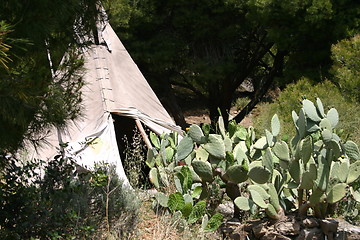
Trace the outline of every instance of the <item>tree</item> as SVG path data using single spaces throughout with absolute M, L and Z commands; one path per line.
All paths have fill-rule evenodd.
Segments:
M 332 58 L 334 62 L 333 71 L 336 81 L 342 91 L 346 97 L 359 102 L 360 100 L 360 35 L 357 35 L 349 39 L 345 39 L 332 46 Z
M 56 1 L 42 0 L 30 1 L 4 0 L 0 12 L 1 20 L 11 27 L 11 31 L 2 32 L 0 42 L 4 46 L 11 46 L 12 48 L 5 49 L 6 55 L 3 59 L 7 60 L 5 67 L 0 68 L 0 151 L 10 151 L 15 150 L 22 145 L 24 139 L 30 140 L 34 142 L 46 134 L 50 126 L 64 127 L 65 122 L 78 116 L 81 112 L 81 94 L 79 90 L 83 84 L 81 74 L 82 61 L 77 50 L 77 46 L 83 46 L 87 44 L 84 40 L 86 36 L 92 36 L 96 34 L 94 28 L 98 13 L 95 0 L 74 0 Z M 63 74 L 56 76 L 52 75 L 58 70 L 63 70 Z M 52 62 L 52 67 L 49 63 L 49 51 Z M 67 57 L 63 58 L 65 51 Z
M 251 93 L 241 93 L 250 95 L 251 101 L 235 118 L 238 122 L 256 106 L 273 84 L 284 85 L 303 75 L 309 75 L 313 78 L 322 79 L 331 63 L 330 56 L 330 45 L 347 35 L 358 23 L 356 16 L 360 4 L 355 1 L 345 0 L 340 2 L 312 0 L 281 1 L 269 0 L 244 1 L 236 0 L 162 1 L 148 0 L 134 3 L 128 25 L 114 26 L 120 36 L 125 32 L 125 43 L 148 79 L 163 92 L 171 93 L 173 84 L 187 88 L 207 101 L 213 121 L 218 114 L 217 107 L 221 110 L 224 119 L 228 119 L 228 114 L 238 88 L 243 82 L 248 80 L 252 82 L 255 90 Z
M 10 32 L 10 26 L 3 21 L 1 21 L 0 24 L 0 66 L 3 68 L 7 68 L 7 63 L 12 60 L 9 57 L 7 52 L 9 51 L 11 47 L 5 42 L 7 34 Z

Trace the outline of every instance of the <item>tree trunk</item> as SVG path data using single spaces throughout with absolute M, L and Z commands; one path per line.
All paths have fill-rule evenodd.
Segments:
M 222 86 L 221 102 L 220 107 L 221 113 L 223 117 L 225 126 L 227 128 L 229 120 L 230 115 L 230 111 L 232 104 L 233 97 L 236 90 L 237 86 L 232 86 L 231 84 L 232 80 L 231 77 L 233 76 L 230 76 L 226 79 L 224 79 Z
M 220 106 L 220 101 L 221 103 L 219 96 L 220 96 L 219 81 L 220 80 L 216 80 L 213 82 L 209 83 L 208 93 L 209 91 L 208 104 L 209 110 L 211 123 L 214 124 L 216 123 L 219 116 L 219 114 L 218 110 Z
M 211 87 L 214 89 L 209 89 L 209 100 L 210 118 L 212 122 L 212 123 L 216 123 L 217 119 L 219 115 L 219 111 L 220 109 L 220 113 L 223 118 L 226 129 L 228 124 L 230 114 L 230 110 L 232 103 L 233 97 L 237 87 L 232 86 L 231 83 L 231 79 L 229 78 L 227 79 L 223 79 L 221 83 L 222 83 L 221 87 L 218 82 Z
M 163 80 L 164 84 L 162 90 L 163 95 L 162 97 L 162 101 L 161 101 L 165 108 L 174 119 L 174 120 L 178 126 L 179 125 L 182 129 L 188 128 L 188 124 L 186 123 L 185 118 L 183 112 L 178 103 L 171 87 L 170 83 L 166 81 L 166 84 Z

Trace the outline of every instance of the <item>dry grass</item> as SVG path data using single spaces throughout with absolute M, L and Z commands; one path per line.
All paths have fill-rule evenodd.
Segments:
M 195 239 L 199 240 L 212 239 L 222 239 L 218 233 L 203 233 L 199 225 L 190 226 L 182 219 L 177 219 L 169 215 L 157 213 L 152 210 L 151 201 L 147 200 L 142 203 L 139 222 L 137 226 L 138 237 L 135 239 L 148 240 L 190 240 Z
M 159 215 L 154 212 L 151 208 L 151 201 L 146 201 L 142 204 L 141 211 L 141 218 L 138 227 L 139 235 L 139 239 L 148 240 L 157 240 L 159 239 L 166 240 L 175 239 L 173 240 L 181 239 L 177 231 L 175 223 L 172 223 L 171 217 L 166 215 Z

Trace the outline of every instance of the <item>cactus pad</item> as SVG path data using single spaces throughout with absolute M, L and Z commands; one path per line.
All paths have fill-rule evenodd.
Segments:
M 272 135 L 276 137 L 280 132 L 280 122 L 277 114 L 276 114 L 272 117 L 271 124 L 271 131 Z
M 316 102 L 316 107 L 321 118 L 324 118 L 325 116 L 324 108 L 322 103 L 319 97 L 318 99 L 317 97 Z
M 292 111 L 292 116 L 293 122 L 294 124 L 297 129 L 298 130 L 299 130 L 297 124 L 297 122 L 299 118 L 296 112 L 294 111 Z
M 317 207 L 320 202 L 324 193 L 321 189 L 317 189 L 313 190 L 311 195 L 309 199 L 310 206 L 315 207 L 316 205 Z
M 160 186 L 159 181 L 159 176 L 157 168 L 152 168 L 149 173 L 149 178 L 151 183 L 154 184 L 155 188 L 158 189 L 159 189 Z
M 187 136 L 182 139 L 177 147 L 176 157 L 177 161 L 179 161 L 185 159 L 193 150 L 194 144 L 192 138 L 188 136 Z
M 312 121 L 316 122 L 320 122 L 321 120 L 321 119 L 318 114 L 317 110 L 313 102 L 309 101 L 311 100 L 304 99 L 302 102 L 303 106 L 303 108 L 306 114 Z
M 269 180 L 271 173 L 269 170 L 261 166 L 255 166 L 251 168 L 250 167 L 249 176 L 251 179 L 252 180 L 257 183 L 262 184 L 266 183 Z
M 332 132 L 330 130 L 326 129 L 325 128 L 322 132 L 322 138 L 324 142 L 324 143 L 329 142 L 332 138 Z
M 328 185 L 329 180 L 330 168 L 329 164 L 325 158 L 321 155 L 319 155 L 318 158 L 318 165 L 317 178 L 315 182 L 315 183 L 320 190 L 325 191 Z
M 257 140 L 253 146 L 255 149 L 259 149 L 262 150 L 268 147 L 267 140 L 265 136 Z
M 333 187 L 328 194 L 326 199 L 328 203 L 335 203 L 339 201 L 345 196 L 346 192 L 346 190 L 347 184 L 343 183 L 339 183 L 334 186 Z
M 325 142 L 326 149 L 327 148 L 332 150 L 332 153 L 335 159 L 338 159 L 341 155 L 341 148 L 339 144 L 336 140 L 333 139 L 329 140 L 331 141 Z
M 360 161 L 356 161 L 356 162 L 351 164 L 349 169 L 349 173 L 346 181 L 348 184 L 353 182 L 357 180 L 359 178 L 360 174 Z
M 289 172 L 291 176 L 295 181 L 298 185 L 299 184 L 301 183 L 302 169 L 302 165 L 301 167 L 300 162 L 295 160 L 290 163 Z
M 272 219 L 278 220 L 280 217 L 277 212 L 273 205 L 271 204 L 267 204 L 267 209 L 266 207 L 265 212 L 269 218 L 270 217 Z
M 165 195 L 165 194 L 161 192 L 157 192 L 155 195 L 155 198 L 159 205 L 163 207 L 168 207 L 168 203 L 169 197 Z
M 282 141 L 278 141 L 280 142 L 276 142 L 276 143 L 272 149 L 273 153 L 281 160 L 286 161 L 290 161 L 289 148 L 286 142 Z
M 209 182 L 211 182 L 213 179 L 213 174 L 211 165 L 209 162 L 205 162 L 200 160 L 193 160 L 192 162 L 192 166 L 197 175 L 203 180 Z
M 335 128 L 337 125 L 339 121 L 339 116 L 337 110 L 335 108 L 331 108 L 328 112 L 326 117 L 328 118 L 332 126 L 332 128 Z
M 350 188 L 350 192 L 353 197 L 355 200 L 355 201 L 360 202 L 360 192 L 359 191 L 355 191 L 351 186 Z
M 273 172 L 273 167 L 274 169 L 273 162 L 273 157 L 271 152 L 270 149 L 267 149 L 262 151 L 262 160 L 263 166 L 264 166 L 269 170 L 271 171 L 269 172 Z
M 316 177 L 316 173 L 308 171 L 302 174 L 300 188 L 303 189 L 308 189 L 308 190 L 312 189 L 314 184 L 314 180 L 315 180 L 317 176 Z
M 225 145 L 223 140 L 220 135 L 212 134 L 210 134 L 208 138 L 208 143 L 204 144 L 203 147 L 209 154 L 215 158 L 220 159 L 225 159 L 226 154 L 225 153 Z
M 198 125 L 193 124 L 193 125 L 190 126 L 188 134 L 193 140 L 194 141 L 199 144 L 207 142 L 206 141 L 206 139 L 202 130 Z
M 195 155 L 197 160 L 206 161 L 207 161 L 209 157 L 209 153 L 204 149 L 201 147 L 199 147 L 199 148 L 195 150 Z
M 248 171 L 247 171 L 240 165 L 234 165 L 229 167 L 224 175 L 224 178 L 236 184 L 246 181 L 248 177 Z
M 320 128 L 317 123 L 309 119 L 307 119 L 306 124 L 306 132 L 311 133 L 315 132 L 319 130 L 320 130 Z
M 358 147 L 357 144 L 352 141 L 348 141 L 343 145 L 345 146 L 345 150 L 346 154 L 352 161 L 356 161 L 360 160 L 360 152 Z
M 268 146 L 272 147 L 273 146 L 275 142 L 275 138 L 271 132 L 266 129 L 265 131 L 266 135 L 266 138 Z
M 221 135 L 222 135 L 223 139 L 226 135 L 224 121 L 223 117 L 221 116 L 219 116 L 217 123 L 217 125 Z
M 301 159 L 303 160 L 304 164 L 308 164 L 307 163 L 312 155 L 313 151 L 312 137 L 310 135 L 303 140 L 303 144 L 301 146 L 301 151 L 300 149 L 301 155 Z
M 264 200 L 265 200 L 269 199 L 270 195 L 266 192 L 264 188 L 258 185 L 249 185 L 247 189 L 249 192 L 253 191 L 257 191 L 263 199 Z
M 261 195 L 258 191 L 254 190 L 249 190 L 251 197 L 255 204 L 262 208 L 266 209 L 268 206 L 263 199 Z
M 254 204 L 252 200 L 245 197 L 238 197 L 234 200 L 234 204 L 240 209 L 244 211 L 247 211 L 251 209 L 253 204 Z
M 167 162 L 171 162 L 174 156 L 175 152 L 175 150 L 171 147 L 170 146 L 165 148 L 165 153 Z
M 160 142 L 158 137 L 155 133 L 151 132 L 150 133 L 150 139 L 152 144 L 158 149 L 160 149 Z
M 303 138 L 305 136 L 306 132 L 306 118 L 305 113 L 303 108 L 300 109 L 298 120 L 297 123 L 297 125 L 300 138 Z
M 270 203 L 275 209 L 277 213 L 279 211 L 281 207 L 280 206 L 278 195 L 278 194 L 275 187 L 273 183 L 269 183 L 268 186 L 269 187 L 268 192 L 270 198 L 269 199 Z
M 333 179 L 337 179 L 341 181 L 341 182 L 345 182 L 346 181 L 347 173 L 346 175 L 344 174 L 339 175 L 341 174 L 339 174 L 340 170 L 340 168 L 341 162 L 332 162 L 331 167 L 330 174 L 330 178 Z M 340 178 L 342 177 L 343 179 Z M 346 172 L 348 172 L 347 170 Z
M 201 179 L 198 174 L 197 175 L 193 168 L 189 168 L 192 176 L 193 182 L 201 182 Z
M 159 179 L 159 183 L 161 182 L 162 185 L 166 187 L 167 186 L 169 185 L 168 174 L 166 172 L 165 168 L 160 166 L 158 167 Z
M 244 159 L 247 160 L 247 157 L 245 153 L 242 149 L 242 147 L 241 143 L 240 143 L 236 145 L 233 151 L 234 157 L 236 160 L 238 164 L 242 164 L 242 163 Z
M 320 123 L 320 125 L 319 125 L 321 129 L 327 129 L 331 131 L 332 130 L 332 126 L 330 120 L 326 118 L 324 118 Z
M 154 167 L 155 163 L 155 159 L 158 153 L 156 149 L 157 148 L 150 148 L 152 149 L 148 149 L 147 154 L 147 158 L 146 163 L 150 168 Z

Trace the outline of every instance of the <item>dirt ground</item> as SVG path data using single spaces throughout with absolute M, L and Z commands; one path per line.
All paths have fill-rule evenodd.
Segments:
M 210 123 L 210 119 L 208 111 L 205 109 L 192 109 L 184 112 L 185 117 L 185 121 L 189 124 L 193 124 Z M 247 128 L 247 127 L 252 126 L 252 117 L 251 113 L 243 119 L 239 124 Z M 230 116 L 234 116 L 238 113 L 235 109 L 231 109 L 230 114 Z

